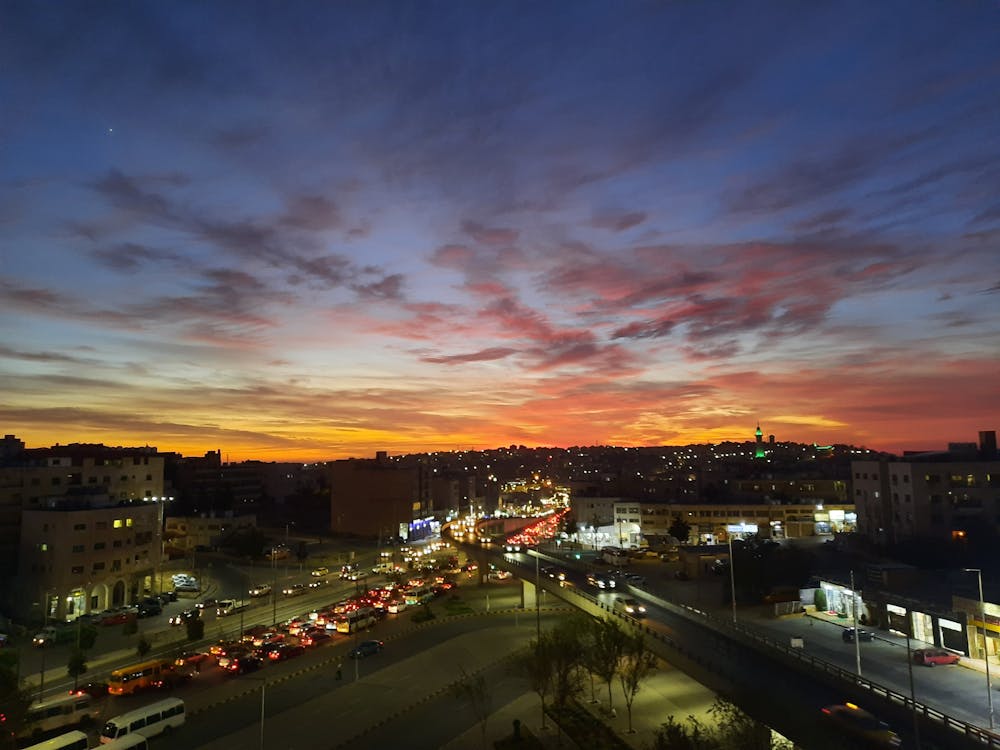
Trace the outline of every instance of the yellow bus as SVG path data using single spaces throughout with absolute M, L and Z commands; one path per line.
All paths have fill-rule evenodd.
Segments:
M 169 659 L 154 659 L 115 670 L 110 675 L 108 693 L 114 695 L 125 695 L 150 686 L 154 683 L 173 671 L 173 662 Z

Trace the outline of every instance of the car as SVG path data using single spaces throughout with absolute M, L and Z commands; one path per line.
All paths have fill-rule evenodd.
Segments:
M 177 601 L 178 597 L 176 591 L 169 591 L 158 594 L 156 598 L 160 601 L 161 605 L 165 605 L 169 603 Z
M 633 573 L 626 573 L 623 577 L 628 584 L 638 587 L 642 587 L 646 585 L 646 577 L 642 575 Z
M 944 649 L 936 648 L 924 648 L 913 650 L 912 657 L 914 663 L 931 667 L 941 664 L 959 664 L 961 655 Z
M 618 612 L 629 615 L 635 618 L 640 618 L 646 615 L 646 607 L 633 598 L 629 597 L 618 597 L 614 603 L 614 610 Z
M 376 654 L 381 651 L 384 645 L 383 641 L 374 640 L 362 641 L 357 647 L 356 647 L 349 652 L 350 658 L 364 658 Z
M 101 626 L 110 626 L 124 624 L 134 620 L 137 616 L 137 614 L 125 609 L 113 612 L 104 615 L 100 621 Z
M 242 657 L 251 656 L 249 649 L 242 645 L 238 647 L 228 649 L 218 656 L 218 666 L 223 669 L 229 669 L 230 665 L 236 660 Z
M 858 640 L 862 642 L 869 642 L 874 640 L 874 634 L 870 631 L 859 628 L 856 630 Z M 844 642 L 853 643 L 855 640 L 855 627 L 849 627 L 844 630 L 842 634 L 842 638 Z
M 190 665 L 200 665 L 204 662 L 211 659 L 212 655 L 208 652 L 194 651 L 183 651 L 175 660 L 175 665 L 179 667 Z
M 141 618 L 153 616 L 161 614 L 163 605 L 158 598 L 149 597 L 143 600 L 138 606 L 137 616 Z
M 329 574 L 329 569 L 325 566 L 319 566 L 311 571 L 310 575 L 314 577 L 320 577 L 325 576 Z
M 856 740 L 863 742 L 866 747 L 891 748 L 899 747 L 902 739 L 888 725 L 869 712 L 848 701 L 847 703 L 828 706 L 822 709 L 822 713 L 827 722 L 837 727 L 840 731 Z
M 167 622 L 172 626 L 177 626 L 182 625 L 191 619 L 197 619 L 201 617 L 201 610 L 192 608 L 184 610 L 169 617 Z
M 332 640 L 332 636 L 323 629 L 313 629 L 304 633 L 299 636 L 299 644 L 308 647 L 321 645 Z
M 77 693 L 84 693 L 94 697 L 102 697 L 108 695 L 109 687 L 107 683 L 101 682 L 90 682 L 77 688 Z
M 329 579 L 321 578 L 316 580 L 312 581 L 308 584 L 309 588 L 319 588 L 329 584 Z
M 305 584 L 299 583 L 284 588 L 282 592 L 284 596 L 288 597 L 300 595 L 306 593 L 308 587 Z
M 283 661 L 301 655 L 306 651 L 304 645 L 285 644 L 281 644 L 267 654 L 270 661 L 276 662 Z
M 199 610 L 210 609 L 217 606 L 218 602 L 217 598 L 211 597 L 210 598 L 206 598 L 196 603 L 194 607 Z
M 386 608 L 389 613 L 394 614 L 398 614 L 406 609 L 407 606 L 405 600 L 401 598 L 391 599 L 388 603 Z
M 239 675 L 259 670 L 264 663 L 261 659 L 251 655 L 241 655 L 229 661 L 224 669 L 228 674 Z
M 249 589 L 249 595 L 252 597 L 263 597 L 268 596 L 271 592 L 271 586 L 268 584 L 259 584 Z
M 263 660 L 267 660 L 271 653 L 282 648 L 285 644 L 280 641 L 271 641 L 252 648 L 252 653 L 255 657 Z

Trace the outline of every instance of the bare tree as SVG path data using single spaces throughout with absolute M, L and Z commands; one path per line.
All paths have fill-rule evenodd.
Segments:
M 553 678 L 551 636 L 546 632 L 537 640 L 532 640 L 526 648 L 521 651 L 514 657 L 513 666 L 514 670 L 526 677 L 533 691 L 538 694 L 541 702 L 542 729 L 546 729 L 546 698 L 552 692 Z
M 628 732 L 633 734 L 632 717 L 632 707 L 635 697 L 639 690 L 641 683 L 656 667 L 656 658 L 646 647 L 644 635 L 641 631 L 626 635 L 621 658 L 619 662 L 618 673 L 628 713 Z
M 493 695 L 492 689 L 485 677 L 482 673 L 471 675 L 467 673 L 464 667 L 460 667 L 460 679 L 452 687 L 452 692 L 455 697 L 461 700 L 466 700 L 480 727 L 482 746 L 487 749 L 487 741 L 486 736 L 488 719 L 492 713 Z
M 618 669 L 619 662 L 622 656 L 627 635 L 617 620 L 605 618 L 595 621 L 591 644 L 593 653 L 592 666 L 593 670 L 607 685 L 609 703 L 608 707 L 609 711 L 613 709 L 612 693 L 611 686 Z

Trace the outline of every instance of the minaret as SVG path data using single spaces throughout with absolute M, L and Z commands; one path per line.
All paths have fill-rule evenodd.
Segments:
M 763 433 L 758 421 L 755 433 L 756 444 L 755 445 L 755 458 L 765 458 L 765 451 L 763 441 Z

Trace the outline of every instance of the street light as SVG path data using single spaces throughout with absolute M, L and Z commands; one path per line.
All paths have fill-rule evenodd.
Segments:
M 734 562 L 732 542 L 732 533 L 731 531 L 727 534 L 727 538 L 729 550 L 729 562 L 731 589 L 731 595 L 732 617 L 733 623 L 735 626 L 737 620 L 736 613 L 735 575 L 734 570 Z
M 990 730 L 994 730 L 994 710 L 992 694 L 989 655 L 987 644 L 987 637 L 985 607 L 982 579 L 982 570 L 978 568 L 963 568 L 963 572 L 973 572 L 977 573 L 980 605 L 980 615 L 983 631 L 983 653 L 986 669 L 986 680 L 988 701 L 989 719 L 989 724 Z M 978 645 L 978 626 L 977 628 L 977 647 Z
M 857 606 L 857 598 L 854 581 L 854 573 L 852 569 L 850 572 L 851 596 L 851 607 L 853 619 L 856 662 L 856 669 L 858 677 L 861 677 L 861 667 L 860 644 L 861 638 L 858 629 Z

